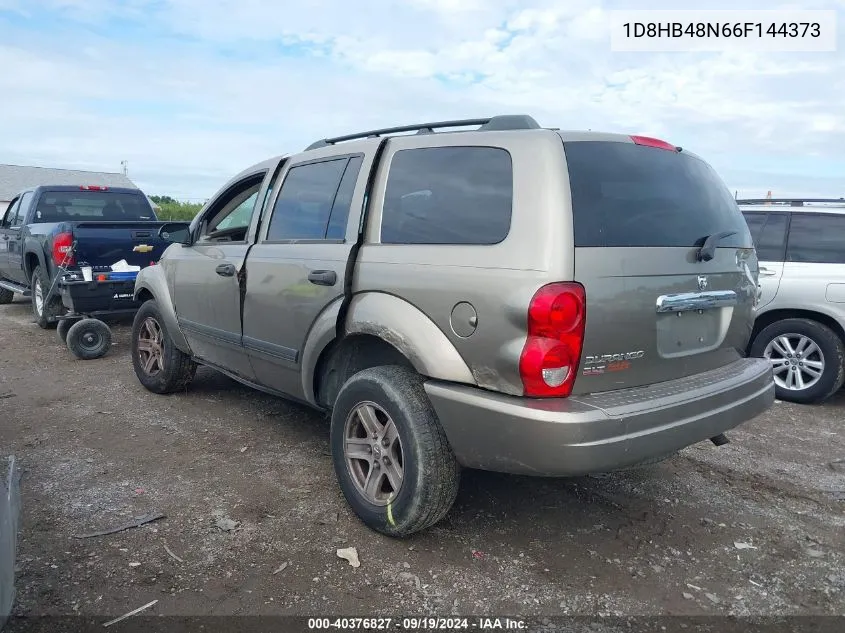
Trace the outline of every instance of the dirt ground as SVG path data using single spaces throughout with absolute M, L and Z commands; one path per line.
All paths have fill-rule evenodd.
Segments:
M 29 304 L 22 300 L 0 308 L 0 454 L 15 454 L 25 470 L 22 484 L 23 516 L 19 541 L 16 616 L 75 614 L 117 616 L 154 600 L 151 615 L 441 615 L 459 614 L 584 615 L 734 614 L 739 615 L 845 614 L 845 392 L 820 407 L 776 403 L 771 411 L 730 434 L 731 444 L 718 448 L 706 441 L 668 461 L 642 470 L 570 480 L 538 479 L 465 471 L 458 503 L 444 522 L 409 540 L 391 540 L 367 530 L 349 511 L 337 487 L 328 451 L 327 421 L 307 409 L 248 389 L 204 368 L 186 393 L 162 398 L 144 390 L 134 376 L 128 353 L 128 326 L 115 326 L 115 346 L 103 360 L 77 362 L 51 331 L 40 330 L 31 320 Z M 109 528 L 149 512 L 162 512 L 166 518 L 114 535 L 79 540 L 75 536 Z M 362 564 L 356 569 L 335 555 L 340 547 L 356 547 Z

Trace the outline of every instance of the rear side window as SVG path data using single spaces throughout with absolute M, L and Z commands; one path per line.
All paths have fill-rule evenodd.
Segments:
M 292 167 L 285 176 L 271 216 L 266 241 L 301 239 L 323 240 L 329 235 L 329 239 L 340 239 L 344 237 L 351 199 L 361 162 L 360 157 L 334 159 Z
M 151 206 L 143 195 L 108 191 L 47 191 L 39 197 L 32 223 L 49 223 L 67 221 L 134 221 L 155 219 Z
M 575 246 L 588 247 L 687 247 L 700 246 L 708 235 L 724 231 L 736 231 L 735 235 L 721 240 L 719 246 L 752 247 L 749 229 L 729 191 L 713 169 L 703 161 L 687 154 L 627 143 L 591 141 L 565 142 L 572 197 Z
M 381 242 L 388 244 L 445 244 L 490 245 L 503 241 L 510 230 L 513 194 L 512 160 L 505 149 L 486 147 L 442 147 L 400 150 L 393 156 L 387 181 L 381 227 Z
M 756 245 L 767 219 L 767 214 L 761 213 L 744 213 L 743 214 L 750 231 L 753 240 Z
M 845 263 L 845 215 L 793 213 L 789 233 L 786 261 L 795 262 L 820 263 Z

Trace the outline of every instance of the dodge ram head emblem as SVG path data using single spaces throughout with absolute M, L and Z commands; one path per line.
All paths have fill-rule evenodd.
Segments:
M 153 250 L 154 247 L 149 245 L 143 244 L 139 244 L 141 245 L 138 245 L 133 248 L 133 252 L 143 253 L 147 253 Z
M 699 290 L 704 291 L 708 286 L 708 280 L 706 276 L 700 275 L 697 277 L 697 281 Z

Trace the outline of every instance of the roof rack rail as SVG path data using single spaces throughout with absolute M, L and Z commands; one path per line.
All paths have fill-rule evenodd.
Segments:
M 537 129 L 541 127 L 534 118 L 528 115 L 498 115 L 493 117 L 473 119 L 441 121 L 386 128 L 373 130 L 318 140 L 307 147 L 305 151 L 319 148 L 350 140 L 368 138 L 375 138 L 390 134 L 409 132 L 415 132 L 419 134 L 434 134 L 436 129 L 442 128 L 480 126 L 477 131 L 491 131 Z
M 788 204 L 794 207 L 799 207 L 804 205 L 804 203 L 832 203 L 845 204 L 845 198 L 803 198 L 797 197 L 795 198 L 762 198 L 740 199 L 736 200 L 738 205 L 784 205 Z

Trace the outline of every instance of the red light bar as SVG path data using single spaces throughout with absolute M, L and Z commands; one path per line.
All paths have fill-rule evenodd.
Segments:
M 100 191 L 107 191 L 108 187 L 104 186 L 92 185 L 83 185 L 79 187 L 81 190 Z
M 677 147 L 663 140 L 645 136 L 631 136 L 632 141 L 636 144 L 643 146 L 647 146 L 677 152 Z

